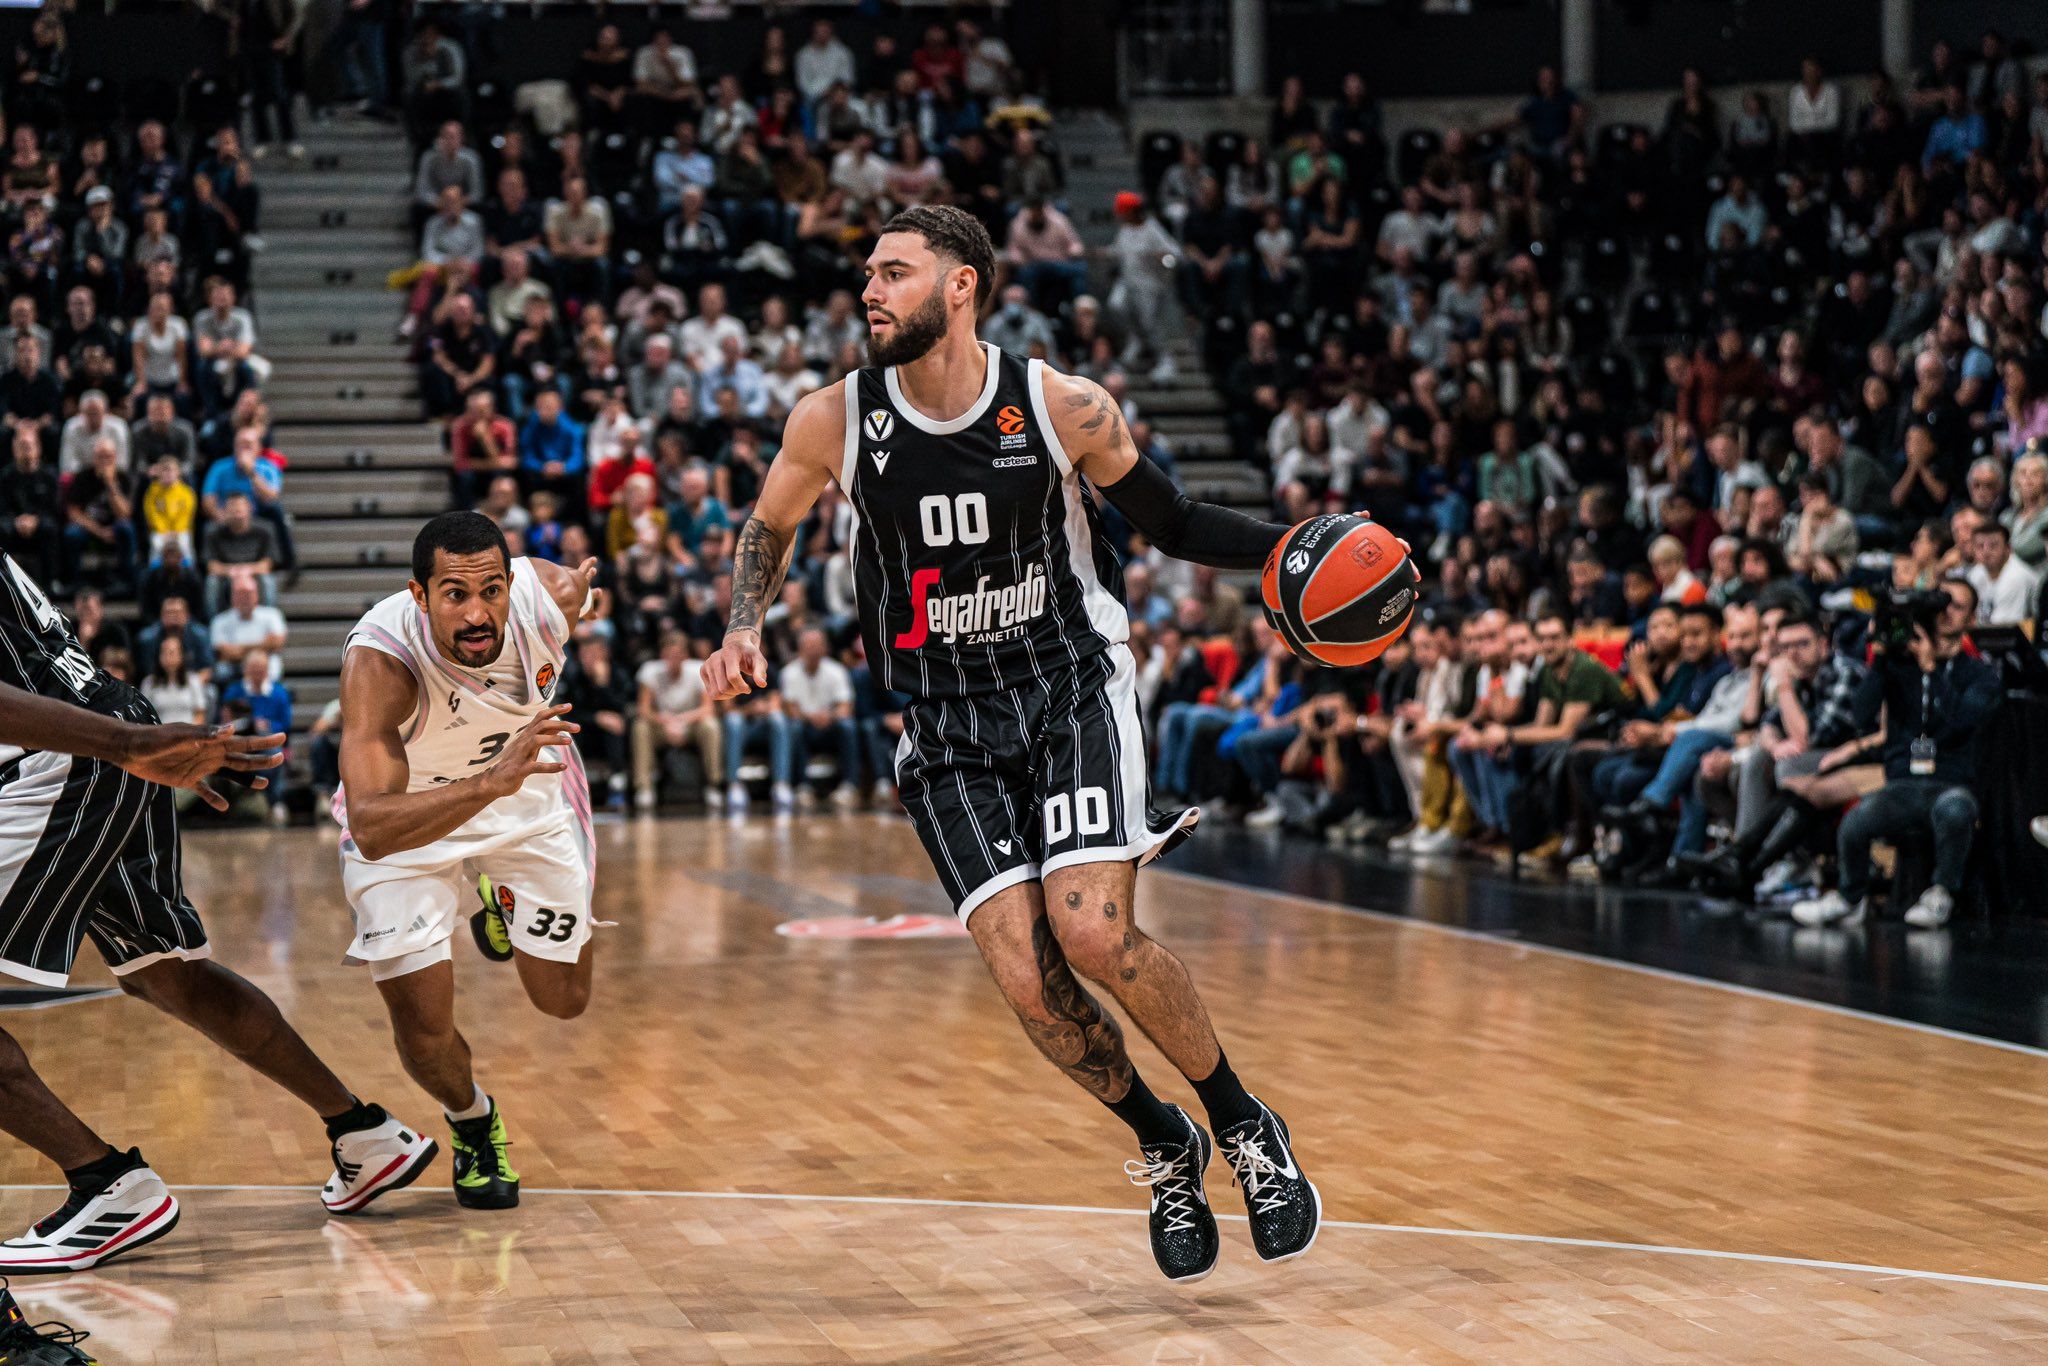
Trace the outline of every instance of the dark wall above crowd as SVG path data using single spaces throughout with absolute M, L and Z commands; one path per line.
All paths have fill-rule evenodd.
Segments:
M 1424 14 L 1412 5 L 1367 6 L 1320 3 L 1274 4 L 1267 20 L 1268 87 L 1276 91 L 1285 77 L 1298 74 L 1311 89 L 1334 89 L 1346 72 L 1360 71 L 1382 97 L 1511 93 L 1525 88 L 1533 63 L 1557 63 L 1561 52 L 1557 7 L 1542 0 L 1507 0 L 1464 14 Z
M 1668 89 L 1677 86 L 1684 68 L 1697 67 L 1716 84 L 1779 81 L 1790 61 L 1811 55 L 1833 72 L 1870 72 L 1882 65 L 1882 42 L 1878 0 L 1800 0 L 1790 4 L 1743 3 L 1739 0 L 1644 0 L 1599 7 L 1596 35 L 1597 88 L 1604 90 Z

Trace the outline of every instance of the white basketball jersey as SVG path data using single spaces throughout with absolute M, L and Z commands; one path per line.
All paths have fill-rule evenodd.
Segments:
M 446 659 L 434 645 L 426 616 L 408 590 L 390 595 L 367 612 L 350 634 L 343 649 L 374 648 L 399 659 L 414 674 L 419 698 L 404 733 L 410 792 L 476 775 L 496 758 L 513 736 L 554 700 L 565 661 L 570 628 L 562 612 L 543 587 L 528 558 L 512 561 L 511 605 L 499 659 L 483 669 L 470 669 Z M 501 844 L 567 821 L 589 824 L 588 783 L 572 745 L 555 750 L 570 766 L 565 773 L 530 776 L 517 793 L 499 799 L 443 841 L 381 860 L 388 863 L 441 863 L 483 845 Z M 336 794 L 336 813 L 346 830 L 345 794 Z

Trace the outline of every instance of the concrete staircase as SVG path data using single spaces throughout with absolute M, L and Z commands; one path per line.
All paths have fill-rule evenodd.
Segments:
M 1127 395 L 1175 453 L 1182 478 L 1190 497 L 1254 511 L 1264 510 L 1269 500 L 1265 477 L 1251 465 L 1234 457 L 1225 421 L 1226 401 L 1204 368 L 1196 341 L 1183 326 L 1165 342 L 1179 372 L 1169 384 L 1154 385 L 1145 374 L 1130 374 Z M 1079 234 L 1092 250 L 1107 247 L 1117 228 L 1111 204 L 1119 191 L 1141 189 L 1137 162 L 1125 125 L 1101 111 L 1075 111 L 1061 115 L 1056 131 L 1065 166 L 1067 208 Z M 1097 280 L 1105 280 L 1108 272 L 1098 267 Z
M 307 157 L 298 163 L 274 158 L 261 165 L 265 246 L 253 269 L 260 349 L 276 366 L 265 392 L 274 416 L 273 445 L 289 459 L 285 498 L 294 515 L 302 575 L 295 586 L 282 590 L 280 604 L 292 630 L 284 664 L 301 728 L 337 693 L 341 647 L 347 631 L 368 605 L 405 585 L 411 540 L 421 522 L 449 505 L 439 428 L 423 421 L 414 369 L 395 337 L 403 300 L 385 288 L 386 276 L 416 258 L 406 219 L 411 153 L 401 133 L 389 124 L 347 118 L 306 128 Z

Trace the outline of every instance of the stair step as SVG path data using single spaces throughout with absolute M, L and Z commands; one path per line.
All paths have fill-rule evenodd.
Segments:
M 397 451 L 361 448 L 337 449 L 316 449 L 280 447 L 287 454 L 293 472 L 390 471 L 428 470 L 445 476 L 449 456 L 437 447 L 429 450 Z
M 1182 389 L 1129 389 L 1123 395 L 1139 406 L 1139 415 L 1146 420 L 1225 413 L 1223 395 L 1205 387 Z
M 315 427 L 303 427 L 288 423 L 278 423 L 279 432 L 295 440 L 330 443 L 355 442 L 367 444 L 416 438 L 430 438 L 438 441 L 438 428 L 415 417 L 401 428 L 393 424 L 359 421 L 347 421 Z
M 298 372 L 298 377 L 284 377 L 288 372 L 278 371 L 264 388 L 265 397 L 273 407 L 297 400 L 339 399 L 346 401 L 369 401 L 418 396 L 417 375 L 410 373 L 394 376 L 371 375 L 321 376 Z
M 293 641 L 297 642 L 299 627 L 304 624 L 349 623 L 357 620 L 372 607 L 392 593 L 404 588 L 409 578 L 409 570 L 401 564 L 393 564 L 384 571 L 384 577 L 378 585 L 359 591 L 343 589 L 299 589 L 280 594 L 279 606 L 293 626 Z M 339 646 L 337 642 L 333 664 L 337 667 Z
M 1174 414 L 1162 414 L 1148 411 L 1143 414 L 1145 419 L 1151 421 L 1159 434 L 1167 438 L 1171 445 L 1189 436 L 1204 435 L 1228 436 L 1228 424 L 1222 413 L 1188 415 Z
M 444 449 L 437 429 L 416 424 L 404 425 L 392 424 L 383 430 L 365 433 L 359 428 L 342 427 L 328 428 L 316 426 L 279 427 L 273 430 L 274 444 L 294 462 L 309 454 L 339 460 L 347 468 L 349 456 L 367 457 L 372 461 L 379 457 L 442 457 Z
M 288 678 L 295 673 L 322 676 L 337 674 L 340 666 L 340 649 L 336 646 L 317 646 L 300 644 L 295 631 L 282 653 Z M 299 701 L 295 688 L 294 701 Z
M 409 371 L 416 368 L 404 345 L 393 342 L 374 344 L 359 342 L 352 345 L 315 344 L 300 342 L 274 343 L 266 336 L 259 350 L 281 370 L 287 367 L 320 367 L 332 373 L 351 374 L 360 371 L 403 367 Z
M 293 511 L 297 517 L 372 518 L 412 518 L 416 533 L 418 522 L 447 510 L 448 496 L 445 482 L 436 481 L 432 487 L 372 494 L 333 492 L 317 488 L 295 489 L 290 498 Z
M 341 422 L 367 419 L 397 423 L 419 420 L 420 404 L 416 398 L 365 398 L 357 400 L 337 400 L 332 398 L 291 400 L 271 396 L 270 405 L 277 419 L 288 422 Z
M 324 472 L 318 480 L 294 484 L 291 493 L 296 507 L 296 497 L 301 491 L 325 495 L 359 497 L 403 496 L 417 494 L 437 494 L 445 499 L 447 488 L 445 472 L 439 468 L 339 468 Z
M 379 254 L 375 259 L 360 264 L 308 256 L 292 262 L 267 261 L 255 270 L 253 279 L 256 292 L 348 291 L 368 288 L 386 292 L 390 272 L 408 262 Z
M 337 206 L 332 196 L 295 197 L 272 205 L 267 198 L 264 207 L 265 233 L 284 229 L 299 229 L 315 231 L 357 231 L 374 229 L 386 232 L 409 232 L 412 222 L 408 206 L 402 196 L 380 193 Z
M 293 537 L 303 559 L 318 555 L 326 563 L 353 567 L 381 563 L 403 564 L 408 560 L 411 543 L 419 528 L 419 521 L 409 516 L 372 517 L 346 512 L 329 520 L 300 508 L 295 497 L 292 502 L 297 519 Z
M 396 310 L 402 306 L 402 295 L 387 288 L 382 278 L 371 280 L 358 277 L 349 285 L 287 286 L 260 292 L 266 309 L 274 314 L 291 311 L 308 316 L 334 317 L 346 314 L 351 309 L 373 307 Z
M 258 264 L 274 256 L 287 257 L 327 251 L 344 252 L 383 252 L 409 258 L 417 244 L 410 238 L 409 221 L 396 227 L 363 226 L 359 227 L 279 227 L 266 222 L 265 249 L 255 258 Z
M 331 203 L 338 199 L 367 200 L 373 197 L 388 197 L 403 203 L 410 193 L 412 177 L 403 170 L 387 166 L 381 169 L 367 166 L 356 170 L 299 171 L 264 175 L 262 192 L 264 207 L 301 201 Z M 357 159 L 365 161 L 369 159 L 366 155 Z
M 1183 464 L 1233 458 L 1235 453 L 1228 432 L 1173 432 L 1167 439 L 1167 444 L 1178 462 Z
M 337 359 L 352 355 L 390 355 L 400 317 L 395 311 L 389 315 L 374 314 L 346 319 L 325 318 L 309 319 L 300 314 L 280 315 L 265 312 L 259 305 L 256 324 L 267 356 L 282 348 L 334 348 Z

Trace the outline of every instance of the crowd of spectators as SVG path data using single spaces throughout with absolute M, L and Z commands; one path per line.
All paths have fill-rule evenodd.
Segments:
M 462 96 L 463 80 L 405 86 L 404 121 L 421 137 L 412 195 L 420 243 L 402 333 L 416 347 L 426 411 L 446 432 L 452 502 L 491 514 L 519 552 L 572 562 L 601 557 L 612 609 L 583 631 L 562 686 L 589 762 L 612 806 L 688 797 L 743 808 L 757 783 L 776 808 L 793 809 L 829 783 L 836 801 L 885 800 L 894 724 L 851 649 L 853 613 L 845 505 L 830 494 L 808 526 L 787 589 L 768 622 L 775 686 L 738 707 L 710 707 L 696 684 L 697 661 L 720 639 L 729 602 L 731 546 L 775 454 L 790 407 L 864 363 L 861 266 L 885 217 L 912 204 L 953 203 L 978 215 L 997 239 L 1062 228 L 1068 290 L 1084 288 L 1080 244 L 1055 202 L 1063 184 L 1045 105 L 1028 90 L 1004 41 L 969 18 L 926 27 L 914 47 L 884 34 L 855 52 L 828 18 L 769 34 L 748 69 L 715 71 L 658 20 L 627 41 L 628 20 L 602 16 L 589 47 L 493 117 Z M 406 50 L 417 72 L 480 66 L 455 37 L 425 23 Z M 1018 263 L 1027 290 L 1054 277 Z
M 27 43 L 17 48 L 0 118 L 0 243 L 4 243 L 6 325 L 0 328 L 0 408 L 9 453 L 0 470 L 0 546 L 56 598 L 71 598 L 81 633 L 104 668 L 144 688 L 177 718 L 247 717 L 274 730 L 288 729 L 291 706 L 276 664 L 287 630 L 275 604 L 278 575 L 293 572 L 291 522 L 282 497 L 285 457 L 273 448 L 261 387 L 270 373 L 246 299 L 251 254 L 261 249 L 256 156 L 292 140 L 288 96 L 281 128 L 276 103 L 261 108 L 257 130 L 267 141 L 250 150 L 232 102 L 217 119 L 204 100 L 110 103 L 75 73 L 65 10 L 54 6 L 36 15 Z M 281 8 L 258 0 L 240 20 L 250 38 Z M 262 30 L 264 48 L 275 56 L 282 31 Z M 132 635 L 124 621 L 137 616 L 148 628 Z
M 1352 75 L 1323 107 L 1290 81 L 1262 139 L 1233 133 L 1148 139 L 1155 177 L 1130 219 L 1172 235 L 1175 292 L 1227 397 L 1237 455 L 1268 473 L 1278 515 L 1364 507 L 1412 541 L 1428 570 L 1422 609 L 1407 638 L 1367 670 L 1303 670 L 1256 620 L 1233 630 L 1170 589 L 1151 638 L 1158 789 L 1235 803 L 1252 821 L 1424 855 L 1463 852 L 1640 885 L 1699 888 L 1829 924 L 1867 911 L 1874 842 L 1897 849 L 1907 922 L 1942 925 L 1963 893 L 1977 818 L 1982 745 L 2005 691 L 1977 641 L 2038 623 L 2048 521 L 2048 73 L 2032 78 L 1994 33 L 1968 61 L 1943 46 L 1906 90 L 1879 76 L 1855 95 L 1808 60 L 1787 89 L 1718 92 L 1690 71 L 1659 125 L 1602 124 L 1550 68 L 1496 124 L 1388 134 L 1364 80 Z
M 1409 638 L 1366 670 L 1307 670 L 1283 651 L 1230 581 L 1166 560 L 1119 527 L 1161 793 L 1208 799 L 1249 821 L 1422 854 L 1464 851 L 1633 882 L 1763 895 L 1819 922 L 1862 910 L 1872 841 L 1939 852 L 1912 915 L 1941 924 L 1962 888 L 1978 746 L 2002 690 L 1966 632 L 2034 621 L 2048 523 L 2048 370 L 2043 339 L 2048 80 L 2031 84 L 1994 36 L 1974 63 L 1942 51 L 1908 91 L 1878 80 L 1853 95 L 1809 62 L 1785 91 L 1717 92 L 1691 72 L 1659 127 L 1604 124 L 1549 69 L 1496 124 L 1386 136 L 1377 102 L 1355 75 L 1324 105 L 1288 81 L 1266 135 L 1145 138 L 1146 184 L 1116 199 L 1116 240 L 1091 260 L 1066 212 L 1054 131 L 994 40 L 970 24 L 854 54 L 825 23 L 768 41 L 756 70 L 708 73 L 679 41 L 651 29 L 637 51 L 609 21 L 565 77 L 574 108 L 485 126 L 445 98 L 407 110 L 424 138 L 414 194 L 422 238 L 408 316 L 432 416 L 447 426 L 453 499 L 491 514 L 526 553 L 603 560 L 613 613 L 586 628 L 564 686 L 612 805 L 886 802 L 902 699 L 878 694 L 858 653 L 842 500 L 827 490 L 766 625 L 774 686 L 730 707 L 705 701 L 695 667 L 723 632 L 732 546 L 795 399 L 861 363 L 857 266 L 883 213 L 910 202 L 955 202 L 984 217 L 1004 256 L 986 336 L 1103 380 L 1151 458 L 1176 463 L 1130 393 L 1176 380 L 1167 335 L 1185 324 L 1226 402 L 1233 453 L 1266 476 L 1277 516 L 1363 506 L 1412 541 L 1426 569 L 1426 601 Z M 1872 606 L 1918 589 L 1918 614 L 1874 631 Z

